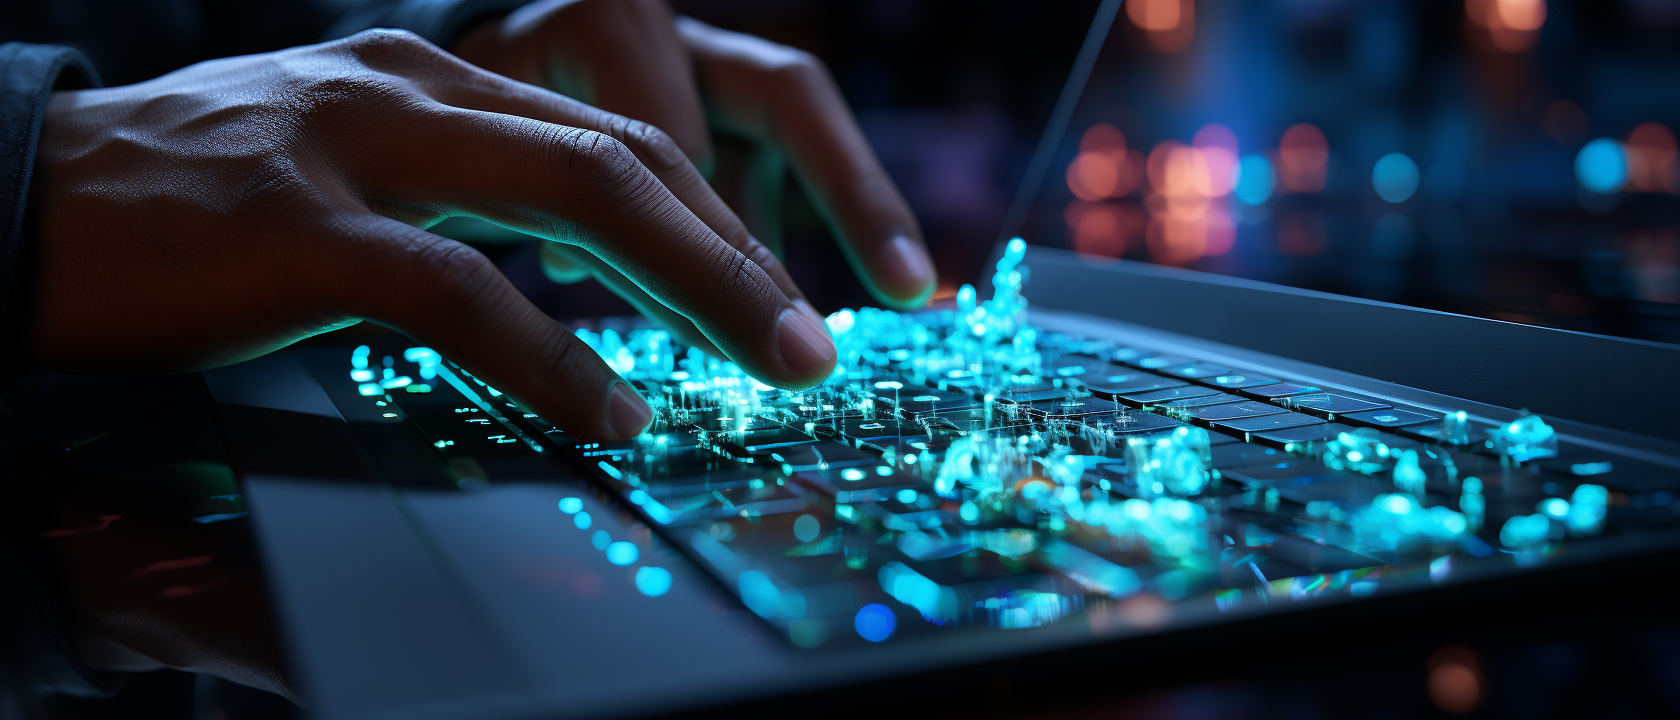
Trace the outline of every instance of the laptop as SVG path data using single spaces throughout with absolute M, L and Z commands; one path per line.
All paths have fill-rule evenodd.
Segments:
M 1321 130 L 1298 130 L 1252 162 L 1230 128 L 1142 154 L 1112 101 L 1125 79 L 1125 44 L 1143 38 L 1170 52 L 1183 28 L 1149 13 L 1130 18 L 1112 1 L 1101 6 L 998 242 L 989 280 L 921 313 L 847 309 L 828 318 L 842 356 L 836 375 L 815 391 L 779 392 L 635 319 L 598 319 L 577 331 L 657 408 L 655 425 L 635 441 L 576 441 L 438 353 L 395 335 L 342 344 L 315 343 L 201 374 L 251 518 L 291 664 L 316 716 L 330 719 L 591 717 L 715 712 L 945 712 L 1020 707 L 1282 666 L 1320 667 L 1492 629 L 1590 621 L 1646 595 L 1680 556 L 1680 426 L 1677 346 L 1537 326 L 1264 282 L 1241 272 L 1245 234 L 1305 205 L 1330 213 L 1369 213 L 1370 199 L 1310 189 L 1337 171 Z M 1403 222 L 1419 170 L 1409 157 L 1373 190 Z M 1281 262 L 1315 257 L 1312 227 L 1277 231 Z M 1210 9 L 1199 27 L 1214 33 L 1222 19 Z

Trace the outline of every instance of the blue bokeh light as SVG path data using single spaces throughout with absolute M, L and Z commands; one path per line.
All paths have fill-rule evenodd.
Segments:
M 573 516 L 575 526 L 580 529 L 588 529 L 592 522 L 592 518 L 588 512 L 579 511 Z
M 659 597 L 668 592 L 672 585 L 672 575 L 666 568 L 647 566 L 637 570 L 634 581 L 637 590 L 647 597 Z
M 1608 138 L 1600 138 L 1587 143 L 1577 155 L 1574 166 L 1577 179 L 1584 188 L 1595 193 L 1612 193 L 1620 190 L 1627 183 L 1628 171 L 1626 154 L 1620 144 Z
M 1379 159 L 1372 170 L 1372 184 L 1379 197 L 1390 203 L 1400 203 L 1409 199 L 1417 190 L 1420 180 L 1419 169 L 1412 159 L 1401 153 L 1390 153 Z
M 558 501 L 558 509 L 567 514 L 573 514 L 581 510 L 583 506 L 581 499 L 576 497 L 568 497 Z
M 1251 154 L 1241 159 L 1234 170 L 1233 191 L 1238 200 L 1246 204 L 1257 205 L 1267 201 L 1273 193 L 1274 185 L 1274 177 L 1271 163 L 1263 155 Z
M 626 566 L 633 564 L 639 558 L 639 549 L 635 544 L 625 541 L 620 541 L 609 544 L 605 550 L 608 561 L 615 565 Z
M 865 606 L 859 610 L 854 619 L 854 628 L 861 637 L 871 642 L 881 642 L 891 637 L 896 628 L 896 617 L 890 608 L 882 604 L 874 603 Z

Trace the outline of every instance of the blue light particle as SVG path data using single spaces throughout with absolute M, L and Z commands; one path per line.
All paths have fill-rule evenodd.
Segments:
M 1417 190 L 1420 180 L 1420 174 L 1417 166 L 1412 159 L 1402 153 L 1391 153 L 1379 159 L 1373 168 L 1372 177 L 1373 186 L 1379 197 L 1390 203 L 1401 203 L 1410 198 Z
M 867 641 L 879 643 L 891 637 L 896 628 L 896 617 L 892 610 L 883 604 L 874 603 L 865 606 L 859 610 L 854 619 L 854 627 L 857 633 Z
M 798 540 L 803 543 L 810 543 L 817 539 L 821 531 L 821 524 L 813 515 L 805 514 L 799 516 L 793 524 L 793 533 Z
M 1274 191 L 1274 177 L 1271 163 L 1263 155 L 1251 154 L 1241 159 L 1233 171 L 1233 193 L 1241 202 L 1251 205 L 1256 205 L 1266 202 Z
M 907 488 L 901 490 L 896 493 L 896 498 L 900 503 L 907 504 L 913 503 L 917 497 L 916 491 L 912 489 Z
M 574 525 L 580 529 L 588 529 L 593 521 L 588 512 L 579 511 L 574 516 Z
M 644 595 L 650 597 L 659 597 L 668 592 L 672 584 L 672 577 L 670 572 L 664 568 L 648 566 L 638 569 L 634 577 L 635 588 Z
M 609 533 L 603 530 L 598 530 L 592 536 L 591 541 L 593 546 L 598 550 L 605 550 L 611 545 L 612 541 Z
M 639 558 L 639 548 L 631 542 L 621 541 L 609 544 L 605 550 L 608 561 L 615 565 L 622 566 L 627 566 L 634 563 Z
M 1587 143 L 1577 155 L 1574 167 L 1577 179 L 1583 188 L 1594 193 L 1611 193 L 1619 191 L 1626 183 L 1628 172 L 1626 153 L 1620 144 L 1608 138 L 1600 138 Z
M 576 497 L 568 497 L 559 501 L 558 505 L 558 509 L 567 514 L 574 514 L 581 510 L 583 506 L 581 499 Z

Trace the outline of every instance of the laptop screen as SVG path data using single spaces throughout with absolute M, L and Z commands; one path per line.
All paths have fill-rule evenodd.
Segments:
M 1463 2 L 1288 0 L 1260 3 L 1131 0 L 1104 4 L 1026 183 L 1008 228 L 1035 243 L 1063 247 L 1097 259 L 1122 258 L 1519 323 L 1680 343 L 1680 203 L 1674 127 L 1680 116 L 1680 55 L 1673 40 L 1680 27 L 1680 3 L 1648 0 L 1582 3 L 1535 0 L 1467 0 Z

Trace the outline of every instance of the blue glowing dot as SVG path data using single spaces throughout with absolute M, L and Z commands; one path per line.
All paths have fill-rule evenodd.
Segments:
M 879 476 L 888 476 L 894 473 L 892 467 L 883 465 L 884 466 L 877 466 L 876 473 Z
M 375 396 L 383 394 L 383 390 L 377 383 L 366 383 L 358 386 L 358 391 L 361 396 Z
M 1538 503 L 1537 509 L 1542 513 L 1553 518 L 1561 519 L 1565 517 L 1569 514 L 1570 507 L 1569 502 L 1561 498 L 1549 498 Z
M 897 491 L 896 498 L 900 503 L 909 504 L 914 502 L 917 497 L 916 491 L 912 489 L 907 488 Z
M 1379 196 L 1384 200 L 1391 203 L 1401 203 L 1410 198 L 1418 188 L 1420 177 L 1418 167 L 1412 159 L 1402 153 L 1391 153 L 1379 159 L 1373 168 L 1372 177 L 1373 186 Z
M 606 550 L 612 542 L 610 534 L 603 530 L 599 530 L 594 533 L 591 538 L 592 544 L 597 550 Z
M 896 628 L 896 617 L 890 608 L 882 604 L 874 603 L 865 606 L 859 610 L 854 619 L 854 628 L 861 637 L 871 642 L 881 642 L 890 638 Z
M 821 524 L 813 515 L 806 514 L 798 517 L 793 524 L 793 533 L 800 542 L 807 543 L 816 540 L 821 531 Z
M 559 501 L 558 506 L 559 510 L 567 514 L 572 514 L 577 512 L 582 509 L 583 504 L 580 498 L 574 497 L 568 497 Z
M 586 529 L 590 527 L 592 520 L 588 512 L 579 511 L 574 516 L 574 524 L 580 529 Z
M 959 515 L 962 520 L 967 523 L 974 523 L 978 521 L 979 517 L 979 511 L 977 506 L 972 502 L 965 502 L 960 506 Z
M 353 381 L 360 383 L 370 382 L 374 379 L 374 375 L 372 371 L 364 368 L 365 369 L 356 369 L 351 371 L 350 376 Z
M 1271 163 L 1263 155 L 1251 154 L 1241 159 L 1233 170 L 1233 192 L 1239 201 L 1252 205 L 1256 205 L 1266 202 L 1274 191 L 1274 177 Z
M 609 544 L 605 550 L 608 561 L 615 565 L 625 566 L 635 563 L 639 556 L 639 548 L 632 542 L 620 541 Z
M 841 476 L 843 480 L 852 481 L 857 481 L 861 480 L 865 477 L 865 473 L 863 471 L 856 468 L 848 468 L 841 471 Z
M 1575 174 L 1582 187 L 1594 193 L 1614 193 L 1626 184 L 1628 172 L 1626 155 L 1620 144 L 1608 138 L 1600 138 L 1587 143 L 1578 154 L 1575 161 Z
M 664 568 L 648 566 L 637 570 L 634 581 L 637 590 L 646 596 L 651 597 L 661 596 L 668 592 L 672 584 L 672 577 L 670 572 Z

